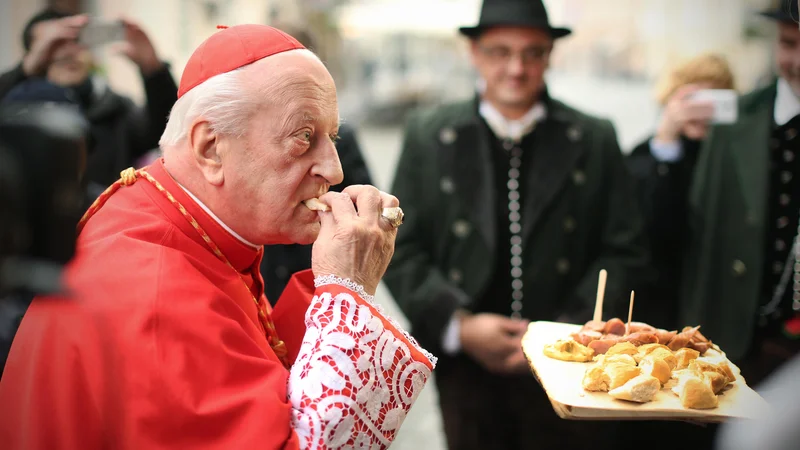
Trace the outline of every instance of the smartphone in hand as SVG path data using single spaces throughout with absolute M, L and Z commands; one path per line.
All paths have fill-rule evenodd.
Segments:
M 691 101 L 704 102 L 712 103 L 714 106 L 714 113 L 710 122 L 717 124 L 731 124 L 736 122 L 738 118 L 738 110 L 737 95 L 736 91 L 727 89 L 706 89 L 698 91 L 691 95 Z
M 79 42 L 88 47 L 100 47 L 113 42 L 125 40 L 125 27 L 122 21 L 98 21 L 91 21 L 81 29 L 79 37 Z

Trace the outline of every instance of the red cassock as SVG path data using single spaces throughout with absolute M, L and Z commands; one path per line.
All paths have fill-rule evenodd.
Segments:
M 258 270 L 263 250 L 250 247 L 235 237 L 178 186 L 158 161 L 134 182 L 119 188 L 87 222 L 79 237 L 76 257 L 66 271 L 70 296 L 34 299 L 18 331 L 0 385 L 0 449 L 183 449 L 384 448 L 389 445 L 409 409 L 429 377 L 436 361 L 375 307 L 353 284 L 330 277 L 315 280 L 309 271 L 296 275 L 271 313 L 263 293 L 263 282 Z M 267 339 L 260 308 L 272 318 L 278 336 L 286 343 L 288 370 Z M 225 257 L 221 259 L 201 235 L 202 230 Z

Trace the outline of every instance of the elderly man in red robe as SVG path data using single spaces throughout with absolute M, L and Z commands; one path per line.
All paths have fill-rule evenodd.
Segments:
M 141 171 L 128 170 L 89 210 L 80 225 L 76 256 L 65 273 L 69 293 L 60 298 L 36 298 L 24 318 L 0 384 L 0 446 L 4 449 L 224 449 L 387 448 L 430 374 L 436 361 L 372 304 L 372 295 L 393 255 L 399 200 L 370 186 L 353 186 L 338 194 L 327 190 L 343 178 L 334 143 L 339 122 L 334 82 L 319 59 L 290 36 L 268 26 L 242 25 L 219 31 L 202 44 L 190 58 L 180 84 L 178 98 L 161 141 L 164 158 Z M 264 296 L 259 268 L 263 243 L 314 243 L 312 271 L 296 275 L 272 311 Z

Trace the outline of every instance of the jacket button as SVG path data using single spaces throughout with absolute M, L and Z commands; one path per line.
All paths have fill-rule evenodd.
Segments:
M 458 238 L 462 239 L 466 238 L 469 234 L 471 230 L 470 223 L 465 220 L 458 220 L 453 223 L 452 227 L 452 231 Z
M 668 175 L 669 171 L 669 167 L 665 164 L 661 163 L 657 165 L 657 172 L 659 176 L 664 176 Z
M 574 184 L 580 186 L 584 184 L 585 184 L 586 178 L 585 174 L 582 170 L 577 170 L 573 172 L 573 180 Z
M 564 220 L 563 225 L 564 232 L 571 233 L 575 230 L 577 224 L 574 218 L 570 216 L 567 216 Z
M 582 135 L 582 132 L 580 128 L 576 126 L 572 126 L 574 127 L 570 127 L 567 131 L 567 135 L 568 139 L 572 142 L 577 142 L 581 139 Z
M 570 268 L 570 263 L 568 259 L 564 258 L 560 258 L 557 262 L 556 265 L 556 269 L 558 273 L 563 275 L 569 272 Z
M 733 261 L 732 265 L 732 269 L 734 276 L 739 277 L 744 276 L 746 273 L 746 266 L 742 261 L 737 259 Z
M 441 191 L 447 194 L 451 194 L 455 191 L 455 186 L 451 178 L 445 176 L 440 179 L 440 187 Z
M 439 135 L 440 141 L 446 145 L 452 144 L 456 140 L 457 136 L 456 131 L 452 128 L 448 127 L 441 129 Z
M 462 272 L 459 270 L 454 268 L 449 271 L 449 276 L 450 280 L 454 283 L 459 283 L 462 281 L 463 277 Z

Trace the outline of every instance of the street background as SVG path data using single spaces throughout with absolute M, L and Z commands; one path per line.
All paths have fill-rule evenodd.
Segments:
M 191 52 L 221 24 L 261 23 L 270 24 L 287 23 L 308 27 L 318 42 L 316 50 L 334 76 L 339 88 L 341 119 L 355 126 L 375 183 L 383 190 L 389 190 L 401 146 L 402 126 L 405 115 L 411 109 L 473 96 L 475 76 L 469 65 L 465 41 L 457 34 L 457 26 L 476 23 L 481 1 L 477 0 L 62 0 L 6 0 L 0 3 L 0 68 L 7 69 L 18 63 L 22 54 L 21 31 L 29 18 L 48 3 L 89 14 L 96 19 L 109 20 L 125 16 L 139 23 L 148 32 L 162 58 L 169 62 L 177 80 Z M 584 111 L 611 119 L 616 127 L 621 148 L 626 152 L 651 132 L 659 114 L 652 88 L 658 76 L 672 65 L 702 52 L 715 51 L 727 57 L 735 72 L 741 93 L 769 80 L 772 74 L 774 30 L 754 13 L 772 3 L 768 0 L 546 0 L 552 24 L 573 27 L 573 35 L 557 42 L 547 83 L 553 96 Z M 409 414 L 393 449 L 444 449 L 434 386 L 432 382 Z M 129 61 L 105 51 L 98 52 L 99 69 L 117 92 L 142 100 L 142 88 L 138 73 Z M 376 297 L 389 313 L 405 323 L 387 290 L 382 285 Z

